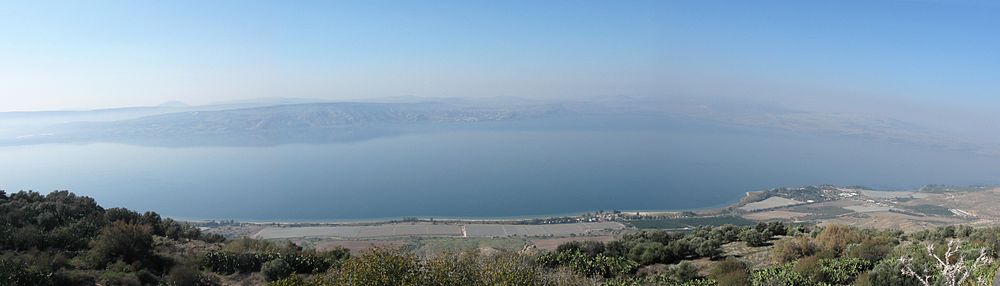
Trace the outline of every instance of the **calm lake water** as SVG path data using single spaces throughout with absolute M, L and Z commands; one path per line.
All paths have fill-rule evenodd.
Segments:
M 995 184 L 1000 182 L 1000 158 L 852 138 L 813 136 L 658 119 L 625 127 L 596 123 L 586 128 L 554 128 L 532 124 L 414 133 L 355 142 L 312 145 L 293 144 L 268 147 L 200 147 L 168 148 L 102 143 L 78 145 L 60 144 L 0 147 L 0 188 L 10 191 L 65 189 L 96 198 L 101 205 L 156 211 L 169 217 L 270 220 L 334 220 L 400 217 L 500 217 L 576 213 L 603 209 L 640 210 L 688 209 L 718 206 L 738 200 L 744 192 L 773 187 L 815 184 L 863 185 L 884 188 L 909 188 L 932 183 L 955 184 Z

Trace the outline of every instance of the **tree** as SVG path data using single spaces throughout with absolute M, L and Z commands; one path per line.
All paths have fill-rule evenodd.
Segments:
M 694 251 L 697 256 L 700 257 L 714 258 L 722 253 L 722 242 L 718 240 L 710 239 L 704 239 L 699 242 L 695 247 Z
M 141 223 L 142 219 L 141 215 L 134 211 L 128 209 L 122 208 L 111 208 L 106 210 L 105 215 L 108 221 L 112 222 L 116 222 L 121 221 L 127 223 Z
M 644 242 L 630 247 L 628 258 L 638 262 L 642 265 L 648 265 L 665 261 L 668 257 L 666 247 L 662 244 L 655 242 Z
M 746 242 L 747 246 L 755 247 L 764 246 L 772 236 L 770 232 L 767 229 L 760 231 L 753 228 L 748 228 L 743 230 L 740 234 L 740 240 Z

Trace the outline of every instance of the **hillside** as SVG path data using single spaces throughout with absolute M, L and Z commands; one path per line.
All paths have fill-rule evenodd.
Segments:
M 415 249 L 402 245 L 378 245 L 373 239 L 368 249 L 354 252 L 336 245 L 318 248 L 303 241 L 238 238 L 226 241 L 218 235 L 206 234 L 193 225 L 159 217 L 155 212 L 139 213 L 122 208 L 102 209 L 93 199 L 62 191 L 44 195 L 32 192 L 0 193 L 0 216 L 3 228 L 0 237 L 0 285 L 497 285 L 921 285 L 919 279 L 927 279 L 932 285 L 952 283 L 956 285 L 983 285 L 994 278 L 998 264 L 993 259 L 1000 249 L 1000 227 L 949 226 L 915 232 L 851 227 L 835 224 L 820 226 L 774 222 L 741 226 L 727 225 L 699 227 L 682 231 L 628 230 L 610 239 L 568 236 L 552 247 L 539 248 L 537 244 L 510 238 L 439 238 L 413 241 L 424 246 Z M 934 255 L 947 257 L 947 262 L 937 262 Z M 945 267 L 960 277 L 942 274 Z

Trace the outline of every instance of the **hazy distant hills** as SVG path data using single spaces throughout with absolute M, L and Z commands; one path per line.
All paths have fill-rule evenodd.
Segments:
M 196 106 L 174 103 L 150 107 L 121 108 L 87 111 L 0 112 L 0 145 L 16 145 L 50 143 L 114 142 L 149 145 L 273 145 L 289 143 L 320 143 L 369 139 L 412 131 L 413 127 L 426 128 L 435 126 L 445 129 L 461 126 L 474 127 L 483 122 L 533 122 L 544 119 L 584 116 L 598 116 L 602 124 L 627 128 L 627 121 L 616 122 L 618 118 L 633 116 L 655 117 L 647 126 L 676 119 L 703 121 L 740 128 L 781 130 L 795 133 L 829 136 L 851 136 L 886 141 L 998 155 L 998 145 L 990 141 L 967 139 L 949 132 L 878 114 L 803 111 L 785 107 L 777 103 L 743 100 L 685 97 L 611 97 L 569 101 L 540 101 L 509 97 L 489 98 L 435 98 L 402 97 L 359 102 L 335 102 L 306 99 L 272 98 Z M 546 130 L 545 123 L 533 130 Z
M 54 124 L 34 129 L 33 134 L 5 138 L 4 144 L 22 144 L 64 142 L 100 142 L 104 141 L 161 145 L 271 145 L 285 143 L 318 143 L 332 141 L 346 141 L 370 138 L 398 132 L 398 126 L 423 124 L 494 122 L 558 116 L 567 114 L 567 110 L 559 105 L 530 105 L 511 107 L 491 107 L 460 105 L 433 102 L 423 103 L 366 103 L 344 102 L 316 102 L 218 110 L 201 108 L 193 111 L 175 112 L 115 120 L 69 122 Z

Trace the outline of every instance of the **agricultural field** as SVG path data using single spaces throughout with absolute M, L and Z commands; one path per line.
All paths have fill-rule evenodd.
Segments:
M 252 236 L 253 238 L 268 239 L 284 239 L 310 237 L 318 237 L 348 239 L 362 239 L 404 237 L 502 237 L 525 236 L 558 236 L 585 235 L 595 232 L 620 230 L 626 228 L 623 224 L 615 222 L 595 222 L 588 223 L 549 224 L 533 225 L 491 224 L 444 224 L 422 223 L 399 223 L 364 226 L 310 226 L 306 227 L 286 226 L 276 226 L 263 228 Z
M 803 220 L 818 220 L 834 218 L 843 215 L 852 213 L 852 211 L 845 208 L 836 204 L 828 203 L 822 203 L 824 204 L 803 205 L 790 208 L 787 210 L 798 212 L 806 213 L 810 214 L 799 218 Z
M 700 217 L 678 218 L 674 218 L 650 220 L 641 220 L 629 222 L 630 224 L 640 229 L 676 229 L 691 228 L 699 226 L 718 226 L 728 224 L 740 226 L 752 225 L 757 223 L 742 217 L 734 216 L 720 216 L 718 217 Z
M 879 212 L 887 212 L 891 210 L 891 207 L 886 206 L 868 205 L 858 205 L 854 206 L 847 206 L 843 208 L 858 213 Z
M 780 219 L 789 220 L 793 220 L 808 216 L 811 213 L 796 212 L 794 211 L 777 210 L 771 211 L 756 212 L 742 215 L 743 217 L 751 220 L 762 221 Z
M 949 208 L 936 205 L 926 204 L 921 204 L 923 205 L 918 205 L 906 208 L 908 210 L 925 215 L 938 216 L 952 216 L 954 215 Z

